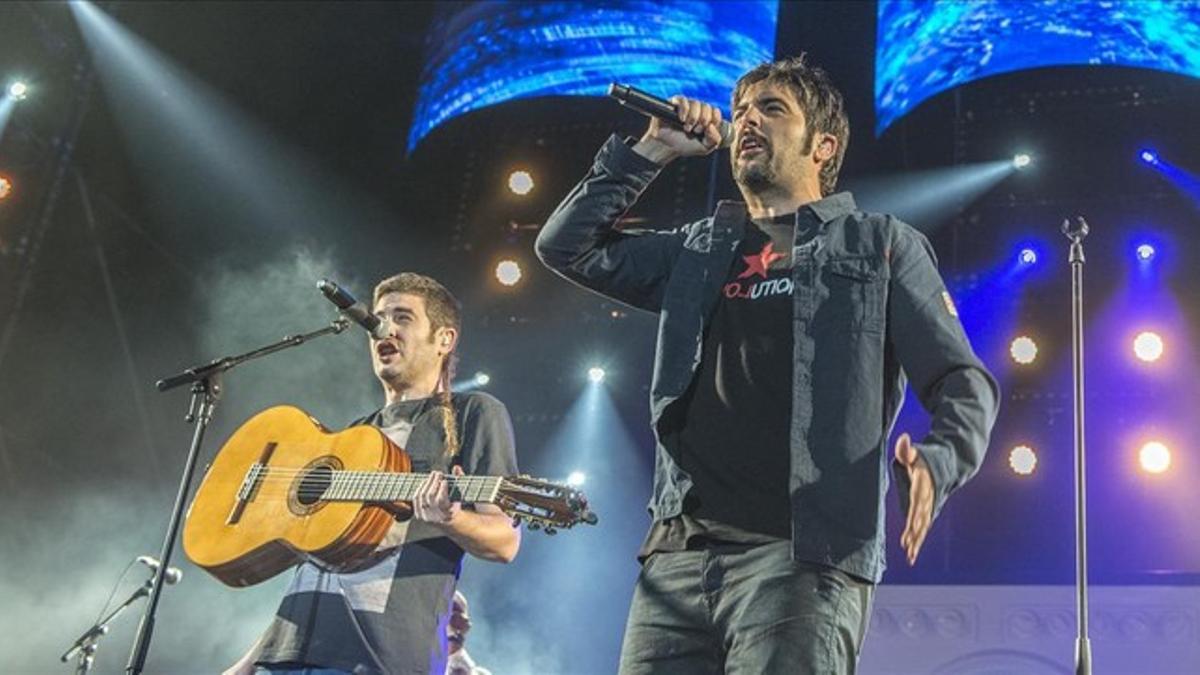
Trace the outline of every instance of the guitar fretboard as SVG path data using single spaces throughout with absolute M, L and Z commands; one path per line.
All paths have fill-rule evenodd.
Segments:
M 393 473 L 374 471 L 332 471 L 328 473 L 329 481 L 320 498 L 326 501 L 349 501 L 382 502 L 411 501 L 429 474 Z M 498 476 L 460 476 L 446 475 L 451 500 L 469 503 L 492 503 L 496 500 L 503 478 Z

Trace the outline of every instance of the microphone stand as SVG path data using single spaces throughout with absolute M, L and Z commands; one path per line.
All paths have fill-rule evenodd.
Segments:
M 1083 268 L 1085 260 L 1082 242 L 1089 232 L 1089 227 L 1083 217 L 1077 216 L 1073 223 L 1071 219 L 1063 220 L 1062 231 L 1070 241 L 1069 260 L 1072 282 L 1072 340 L 1074 400 L 1074 426 L 1076 521 L 1076 549 L 1077 633 L 1075 645 L 1075 675 L 1092 675 L 1091 649 L 1088 633 L 1087 575 L 1086 542 L 1086 486 L 1085 463 L 1083 314 Z
M 205 364 L 193 367 L 158 381 L 155 386 L 161 393 L 191 382 L 191 400 L 185 421 L 196 426 L 165 537 L 158 557 L 160 564 L 152 577 L 148 600 L 126 668 L 127 673 L 138 675 L 143 670 L 154 628 L 155 615 L 186 501 L 203 437 L 221 393 L 220 374 L 246 361 L 300 345 L 311 339 L 328 334 L 339 334 L 348 328 L 350 323 L 347 319 L 337 318 L 326 328 L 296 336 L 286 336 L 279 341 L 243 354 L 218 358 Z
M 91 669 L 100 638 L 107 634 L 109 630 L 109 625 L 116 617 L 137 600 L 148 595 L 151 590 L 153 582 L 153 576 L 131 594 L 124 602 L 82 634 L 67 651 L 60 656 L 60 661 L 66 663 L 78 652 L 79 661 L 76 667 L 76 675 L 85 675 Z

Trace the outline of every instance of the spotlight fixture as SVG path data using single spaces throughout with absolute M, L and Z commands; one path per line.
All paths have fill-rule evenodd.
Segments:
M 8 88 L 8 95 L 15 100 L 22 100 L 26 98 L 28 94 L 29 88 L 27 84 L 19 80 L 11 83 Z
M 1136 255 L 1139 261 L 1149 261 L 1156 255 L 1156 250 L 1154 246 L 1148 243 L 1144 243 L 1136 247 Z
M 1036 263 L 1038 258 L 1036 251 L 1031 248 L 1023 248 L 1019 254 L 1019 260 L 1024 265 L 1032 265 Z
M 604 381 L 606 374 L 605 370 L 603 368 L 594 366 L 587 371 L 587 376 L 590 382 L 599 384 Z
M 1144 444 L 1139 451 L 1139 464 L 1144 471 L 1154 474 L 1160 474 L 1165 472 L 1169 469 L 1171 462 L 1171 453 L 1169 449 L 1164 443 L 1157 441 L 1151 441 Z
M 1139 154 L 1140 159 L 1145 163 L 1153 165 L 1158 163 L 1159 159 L 1157 154 L 1155 151 L 1148 149 L 1142 149 Z
M 10 179 L 4 176 L 0 176 L 0 200 L 3 200 L 12 194 L 13 185 Z
M 497 279 L 502 285 L 511 287 L 516 285 L 520 280 L 522 276 L 522 269 L 517 261 L 509 259 L 505 259 L 498 263 L 495 269 L 495 275 Z
M 569 474 L 566 481 L 568 485 L 575 487 L 582 486 L 586 481 L 586 474 L 581 471 L 574 471 Z
M 510 174 L 508 180 L 508 188 L 515 194 L 524 196 L 529 193 L 534 187 L 534 182 L 530 173 L 523 170 L 517 170 Z
M 1013 360 L 1018 364 L 1027 365 L 1033 362 L 1036 358 L 1038 352 L 1038 348 L 1035 341 L 1031 338 L 1027 336 L 1019 336 L 1013 340 L 1010 346 L 1010 354 Z
M 1029 166 L 1032 162 L 1032 156 L 1026 153 L 1019 153 L 1013 156 L 1012 163 L 1013 167 L 1019 170 Z
M 490 375 L 484 372 L 477 372 L 474 376 L 474 381 L 477 386 L 483 386 L 487 385 L 490 381 Z
M 1163 340 L 1161 336 L 1155 332 L 1151 331 L 1143 331 L 1134 338 L 1133 345 L 1134 354 L 1140 360 L 1144 362 L 1153 362 L 1158 360 L 1162 355 L 1165 349 Z
M 1032 448 L 1026 445 L 1020 445 L 1013 448 L 1009 454 L 1009 465 L 1011 470 L 1018 475 L 1023 476 L 1031 475 L 1034 471 L 1038 461 L 1036 453 Z

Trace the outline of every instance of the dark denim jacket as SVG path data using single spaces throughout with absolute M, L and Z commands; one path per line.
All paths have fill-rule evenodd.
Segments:
M 849 193 L 839 193 L 807 205 L 823 223 L 814 241 L 794 249 L 794 338 L 790 484 L 794 559 L 828 565 L 876 582 L 884 570 L 884 499 L 887 489 L 888 439 L 903 400 L 906 376 L 932 419 L 930 432 L 915 446 L 929 466 L 935 483 L 935 517 L 948 495 L 978 471 L 998 409 L 998 385 L 972 351 L 937 269 L 932 249 L 924 235 L 894 217 L 858 211 Z M 713 216 L 670 232 L 617 230 L 614 225 L 660 170 L 614 136 L 601 148 L 591 170 L 549 218 L 536 241 L 536 254 L 551 269 L 586 288 L 660 316 L 650 407 L 657 443 L 653 497 L 648 508 L 656 521 L 678 515 L 692 480 L 675 461 L 676 449 L 664 447 L 658 427 L 666 411 L 687 391 L 699 363 L 705 325 L 712 315 L 744 231 L 747 213 L 742 203 L 721 202 Z M 897 470 L 901 507 L 907 511 L 907 473 Z

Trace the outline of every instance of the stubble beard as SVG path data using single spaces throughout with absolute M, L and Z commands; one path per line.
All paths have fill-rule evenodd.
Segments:
M 376 377 L 393 389 L 405 389 L 414 385 L 428 374 L 421 366 L 421 355 L 410 353 L 407 358 L 387 364 L 381 364 L 376 372 Z M 432 345 L 436 339 L 432 332 L 427 341 L 427 345 Z M 423 346 L 413 345 L 411 348 L 419 349 Z
M 770 156 L 764 153 L 761 157 L 744 164 L 735 167 L 734 177 L 737 184 L 747 191 L 753 193 L 760 193 L 769 190 L 775 183 L 777 179 L 777 173 L 770 161 L 757 161 L 761 160 L 771 160 Z

